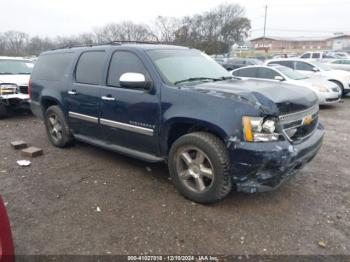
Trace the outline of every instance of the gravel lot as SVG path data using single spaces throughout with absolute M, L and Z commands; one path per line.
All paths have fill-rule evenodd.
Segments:
M 346 97 L 343 103 L 321 109 L 321 119 L 327 130 L 323 147 L 316 158 L 297 176 L 274 192 L 250 195 L 233 192 L 229 197 L 215 205 L 204 206 L 193 203 L 179 195 L 170 181 L 166 166 L 162 164 L 152 165 L 84 144 L 78 143 L 73 147 L 64 150 L 55 148 L 49 144 L 42 122 L 31 115 L 17 112 L 5 120 L 0 120 L 0 192 L 6 202 L 12 226 L 17 254 L 198 254 L 350 254 L 350 97 Z M 33 159 L 30 167 L 22 168 L 16 165 L 16 160 L 23 159 L 19 153 L 10 147 L 10 141 L 22 139 L 28 143 L 44 149 L 44 156 Z M 319 241 L 325 241 L 325 247 L 319 246 Z

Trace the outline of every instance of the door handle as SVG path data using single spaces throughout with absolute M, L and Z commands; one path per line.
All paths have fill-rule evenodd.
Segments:
M 70 95 L 77 95 L 77 93 L 75 89 L 71 90 L 69 90 L 68 93 Z
M 102 96 L 101 99 L 103 100 L 110 101 L 114 101 L 117 100 L 113 97 L 109 95 L 105 96 Z

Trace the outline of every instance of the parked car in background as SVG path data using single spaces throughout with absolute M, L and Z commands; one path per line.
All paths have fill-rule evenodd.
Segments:
M 0 261 L 3 262 L 13 262 L 14 260 L 14 248 L 12 236 L 11 229 L 8 217 L 6 210 L 5 204 L 0 195 Z
M 233 76 L 209 57 L 197 50 L 175 46 L 148 44 L 124 44 L 120 44 L 52 50 L 41 54 L 31 75 L 31 110 L 44 120 L 49 140 L 55 147 L 65 147 L 75 139 L 150 162 L 167 162 L 172 180 L 179 192 L 193 201 L 207 203 L 218 201 L 228 195 L 232 188 L 242 192 L 252 193 L 272 190 L 295 174 L 316 155 L 322 144 L 324 129 L 318 118 L 319 108 L 315 93 L 307 89 L 280 83 L 235 80 Z
M 225 60 L 222 65 L 226 70 L 230 71 L 235 69 L 238 68 L 250 65 L 257 65 L 262 64 L 262 61 L 252 58 L 229 58 Z
M 218 64 L 223 65 L 225 61 L 225 58 L 220 58 L 216 57 L 214 58 L 213 58 Z
M 332 53 L 336 58 L 343 59 L 350 59 L 350 55 L 348 53 L 344 52 L 332 52 Z
M 238 77 L 242 79 L 260 79 L 277 82 L 279 81 L 298 86 L 302 86 L 307 88 L 313 91 L 317 94 L 319 101 L 319 105 L 337 103 L 340 101 L 342 94 L 340 88 L 335 84 L 331 82 L 326 79 L 320 78 L 311 78 L 300 73 L 287 67 L 279 65 L 261 66 L 251 66 L 237 69 L 232 71 L 232 75 Z
M 29 80 L 34 64 L 29 60 L 24 59 L 20 58 L 8 57 L 0 57 L 0 118 L 6 117 L 8 109 L 15 106 L 28 106 L 29 95 L 28 94 L 28 84 Z
M 309 59 L 322 61 L 326 61 L 330 59 L 334 59 L 337 58 L 334 54 L 328 51 L 318 51 L 316 52 L 307 52 L 301 55 L 300 58 L 303 59 Z
M 306 61 L 308 60 L 289 58 L 291 59 L 274 59 L 266 61 L 265 65 L 278 64 L 291 68 L 311 77 L 316 77 L 321 76 L 325 77 L 330 81 L 335 83 L 341 88 L 343 95 L 344 95 L 350 92 L 350 73 L 342 70 L 334 70 L 325 64 L 320 63 L 316 61 Z
M 350 71 L 350 59 L 334 59 L 336 60 L 332 60 L 327 63 L 326 63 L 330 68 L 335 69 L 347 71 Z

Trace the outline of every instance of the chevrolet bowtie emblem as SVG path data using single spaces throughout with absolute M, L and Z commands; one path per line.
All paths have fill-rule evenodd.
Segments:
M 313 119 L 311 115 L 304 117 L 303 120 L 303 125 L 310 125 L 312 123 Z

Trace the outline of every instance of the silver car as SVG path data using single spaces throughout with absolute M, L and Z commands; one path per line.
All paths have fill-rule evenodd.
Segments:
M 350 71 L 350 59 L 348 58 L 345 58 L 341 59 L 336 59 L 331 61 L 326 64 L 333 69 L 348 71 Z
M 329 81 L 325 78 L 321 77 L 313 78 L 306 76 L 294 70 L 284 66 L 278 65 L 272 65 L 268 66 L 250 66 L 242 68 L 237 69 L 232 71 L 232 75 L 239 78 L 244 79 L 258 79 L 272 81 L 283 81 L 290 84 L 305 87 L 315 92 L 319 99 L 319 104 L 328 104 L 337 103 L 340 101 L 342 93 L 340 88 L 334 83 Z

